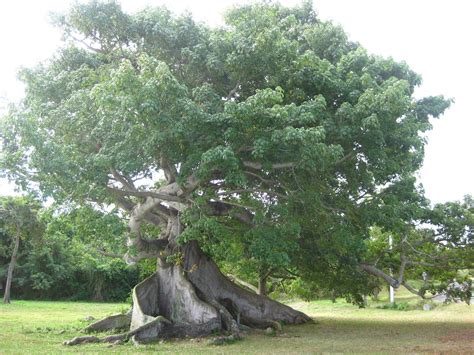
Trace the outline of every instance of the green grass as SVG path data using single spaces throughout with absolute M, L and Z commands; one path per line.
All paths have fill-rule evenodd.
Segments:
M 431 311 L 414 310 L 404 311 L 376 308 L 383 303 L 371 303 L 368 308 L 361 309 L 341 301 L 334 303 L 328 301 L 306 302 L 294 302 L 290 305 L 305 312 L 314 318 L 318 323 L 295 326 L 285 326 L 282 332 L 276 336 L 266 336 L 263 331 L 254 331 L 245 335 L 245 340 L 223 346 L 207 346 L 207 339 L 189 340 L 177 340 L 136 347 L 130 344 L 111 346 L 104 344 L 81 345 L 73 347 L 68 347 L 61 345 L 63 341 L 79 335 L 79 330 L 87 324 L 83 319 L 90 315 L 98 318 L 127 309 L 125 304 L 28 301 L 15 301 L 9 305 L 0 304 L 0 354 L 22 354 L 79 352 L 80 353 L 102 353 L 106 352 L 123 353 L 151 352 L 168 353 L 220 353 L 249 354 L 253 353 L 282 354 L 290 354 L 331 352 L 398 353 L 441 352 L 470 353 L 474 352 L 474 307 L 463 304 L 440 305 Z M 417 301 L 405 294 L 399 294 L 397 299 L 414 305 Z

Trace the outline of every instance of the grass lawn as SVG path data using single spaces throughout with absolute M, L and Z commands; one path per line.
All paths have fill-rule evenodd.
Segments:
M 368 308 L 360 309 L 342 301 L 335 303 L 329 301 L 303 302 L 294 302 L 290 305 L 305 312 L 314 318 L 318 323 L 295 326 L 285 326 L 281 334 L 274 336 L 266 336 L 263 331 L 255 331 L 245 335 L 245 340 L 222 346 L 207 346 L 207 339 L 177 340 L 136 347 L 130 344 L 111 346 L 107 344 L 96 344 L 67 347 L 60 344 L 64 341 L 80 334 L 78 330 L 86 325 L 84 318 L 90 315 L 98 319 L 104 316 L 121 311 L 128 307 L 124 304 L 28 301 L 14 301 L 9 305 L 0 304 L 0 354 L 9 354 L 64 353 L 68 352 L 91 353 L 113 352 L 118 353 L 154 352 L 167 353 L 220 353 L 249 354 L 253 353 L 284 354 L 318 353 L 323 352 L 418 353 L 425 352 L 474 353 L 474 307 L 463 304 L 441 305 L 430 311 L 414 310 L 404 311 L 382 309 L 375 307 L 380 304 L 372 303 Z M 401 301 L 417 302 L 401 293 L 397 298 Z

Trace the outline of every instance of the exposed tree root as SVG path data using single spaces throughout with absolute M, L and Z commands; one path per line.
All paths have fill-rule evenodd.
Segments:
M 105 331 L 119 329 L 129 329 L 132 317 L 131 312 L 126 313 L 128 314 L 118 314 L 110 316 L 98 321 L 91 324 L 83 330 L 87 333 L 92 332 Z
M 161 316 L 157 316 L 151 321 L 137 328 L 126 333 L 111 335 L 103 338 L 99 338 L 95 336 L 85 336 L 73 338 L 72 340 L 66 341 L 65 340 L 64 345 L 73 345 L 91 343 L 113 343 L 119 341 L 128 341 L 132 337 L 136 336 L 155 328 L 159 328 L 166 324 L 171 324 L 171 322 L 165 318 Z
M 230 313 L 234 313 L 237 309 L 240 319 L 240 323 L 252 327 L 265 328 L 269 326 L 276 327 L 275 322 L 280 322 L 284 324 L 296 324 L 312 322 L 312 319 L 303 313 L 295 310 L 288 306 L 284 305 L 265 296 L 261 296 L 246 290 L 230 281 L 227 277 L 222 274 L 215 263 L 203 254 L 196 242 L 189 242 L 185 248 L 185 260 L 184 269 L 193 271 L 187 274 L 188 278 L 200 295 L 204 295 L 204 299 L 214 299 L 225 307 L 231 305 Z
M 207 336 L 217 331 L 229 332 L 232 340 L 241 339 L 241 329 L 247 327 L 267 328 L 271 327 L 277 331 L 281 330 L 281 324 L 295 324 L 313 321 L 308 316 L 287 306 L 263 296 L 258 295 L 235 284 L 220 272 L 216 264 L 204 255 L 195 242 L 190 242 L 183 248 L 184 260 L 182 265 L 168 265 L 161 261 L 156 273 L 135 287 L 132 294 L 133 308 L 130 313 L 111 316 L 92 324 L 84 330 L 89 331 L 105 331 L 120 328 L 130 328 L 127 333 L 112 335 L 102 338 L 91 336 L 77 337 L 63 344 L 72 345 L 88 343 L 111 343 L 127 341 L 131 338 L 134 343 L 144 343 L 166 338 Z

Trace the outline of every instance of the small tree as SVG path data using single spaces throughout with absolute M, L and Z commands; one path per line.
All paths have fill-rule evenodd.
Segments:
M 8 268 L 3 300 L 4 303 L 10 303 L 11 299 L 11 287 L 13 278 L 13 274 L 16 262 L 21 239 L 29 238 L 37 235 L 41 233 L 40 225 L 37 219 L 37 213 L 40 205 L 33 199 L 24 197 L 8 197 L 1 200 L 0 215 L 0 223 L 5 235 L 10 236 L 12 243 L 12 248 L 10 262 Z

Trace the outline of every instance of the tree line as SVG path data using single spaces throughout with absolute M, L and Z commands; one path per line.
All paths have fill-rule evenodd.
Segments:
M 107 253 L 120 253 L 123 246 L 119 241 L 125 230 L 124 222 L 114 212 L 106 213 L 88 207 L 78 208 L 57 208 L 53 206 L 44 209 L 38 201 L 30 197 L 1 197 L 0 224 L 0 283 L 4 296 L 4 302 L 9 302 L 10 298 L 17 299 L 42 299 L 53 300 L 58 299 L 108 301 L 125 301 L 128 297 L 131 289 L 140 279 L 140 275 L 146 275 L 153 272 L 155 266 L 143 263 L 136 267 L 128 267 L 121 258 L 113 257 Z

